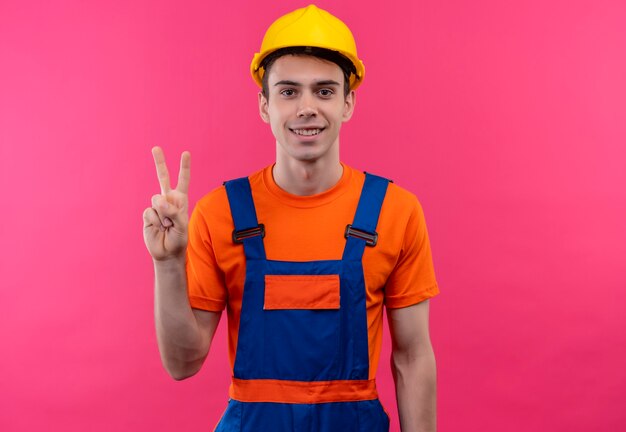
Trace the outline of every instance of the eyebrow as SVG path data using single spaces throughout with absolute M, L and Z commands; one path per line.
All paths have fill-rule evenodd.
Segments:
M 336 81 L 332 80 L 323 80 L 314 82 L 315 87 L 316 86 L 341 86 L 339 85 L 341 84 Z M 274 84 L 274 86 L 285 85 L 300 87 L 302 86 L 302 84 L 294 81 L 288 80 L 282 80 Z

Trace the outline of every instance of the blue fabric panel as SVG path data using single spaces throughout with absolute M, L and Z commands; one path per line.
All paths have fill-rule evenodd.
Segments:
M 366 297 L 365 281 L 361 261 L 343 261 L 343 266 L 341 278 L 342 291 L 341 304 L 342 315 L 341 328 L 341 338 L 343 349 L 344 360 L 342 361 L 338 379 L 344 379 L 365 380 L 369 378 L 369 360 Z
M 301 381 L 346 380 L 351 379 L 360 380 L 369 379 L 369 362 L 365 286 L 361 262 L 340 261 L 288 262 L 265 260 L 247 260 L 247 274 L 242 305 L 238 345 L 235 362 L 235 377 L 243 379 L 281 379 Z M 340 310 L 263 310 L 265 290 L 264 281 L 265 274 L 280 275 L 317 275 L 338 274 L 340 278 Z
M 346 327 L 349 321 L 350 293 L 345 291 L 343 280 L 340 284 L 340 309 L 332 310 L 264 310 L 265 275 L 327 275 L 336 274 L 343 278 L 342 261 L 334 260 L 307 262 L 288 262 L 265 260 L 248 260 L 247 265 L 247 273 L 245 285 L 234 374 L 239 379 L 281 379 L 303 381 L 319 381 L 337 379 L 351 379 L 347 372 L 342 377 L 339 370 L 351 370 L 351 365 L 342 366 L 342 353 L 346 337 L 353 337 Z M 359 324 L 367 330 L 366 320 Z M 368 362 L 366 351 L 364 361 Z
M 267 261 L 246 259 L 246 277 L 243 294 L 236 354 L 234 368 L 234 376 L 243 379 L 256 378 L 255 373 L 260 367 L 259 359 L 264 356 L 265 346 L 263 339 L 265 332 L 263 309 L 264 299 L 264 277 L 266 273 Z
M 389 432 L 389 419 L 378 400 L 313 404 L 255 403 L 245 403 L 230 399 L 227 409 L 217 427 L 215 432 L 229 432 L 233 431 L 250 432 L 267 431 L 280 432 Z
M 246 177 L 225 182 L 225 186 L 235 228 L 238 231 L 258 227 L 258 222 L 256 212 L 251 192 L 249 181 Z M 243 240 L 245 254 L 247 259 L 265 259 L 265 252 L 263 242 L 261 236 L 255 236 Z
M 236 179 L 225 182 L 225 186 L 230 206 L 235 228 L 237 230 L 253 228 L 258 225 L 257 217 L 252 197 L 249 181 L 247 177 Z
M 356 212 L 354 220 L 352 223 L 353 227 L 369 232 L 374 232 L 378 223 L 379 215 L 386 192 L 388 186 L 389 180 L 372 174 L 366 173 L 365 180 Z M 361 260 L 364 250 L 366 244 L 365 240 L 352 237 L 348 237 L 344 251 L 343 259 L 350 260 Z

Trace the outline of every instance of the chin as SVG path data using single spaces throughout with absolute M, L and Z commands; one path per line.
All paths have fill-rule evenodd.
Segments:
M 315 142 L 306 143 L 294 142 L 286 139 L 286 145 L 277 140 L 278 150 L 292 160 L 311 163 L 323 158 L 333 152 L 333 145 L 322 140 Z
M 292 154 L 291 157 L 296 160 L 303 162 L 314 162 L 321 158 L 322 155 L 315 153 L 301 153 L 299 154 Z
M 311 146 L 304 146 L 298 145 L 286 150 L 287 155 L 292 159 L 304 162 L 312 162 L 324 157 L 324 155 L 328 153 L 328 149 L 322 149 Z

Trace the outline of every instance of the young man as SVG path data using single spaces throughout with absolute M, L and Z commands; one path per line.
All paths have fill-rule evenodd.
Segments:
M 283 16 L 270 27 L 251 65 L 252 75 L 262 89 L 258 96 L 260 115 L 270 125 L 276 140 L 276 163 L 247 177 L 229 182 L 203 197 L 197 204 L 188 225 L 189 152 L 182 154 L 177 189 L 171 188 L 162 150 L 153 149 L 161 190 L 144 213 L 144 238 L 155 264 L 155 312 L 158 341 L 164 367 L 176 380 L 190 377 L 200 369 L 206 357 L 223 308 L 227 309 L 230 359 L 233 370 L 230 400 L 216 431 L 388 431 L 389 419 L 377 398 L 375 379 L 381 345 L 383 304 L 386 305 L 393 344 L 392 366 L 402 431 L 435 431 L 435 361 L 428 330 L 428 299 L 438 293 L 423 212 L 415 196 L 381 177 L 361 173 L 339 161 L 339 133 L 342 124 L 351 118 L 355 105 L 355 90 L 365 75 L 351 32 L 340 20 L 312 5 Z

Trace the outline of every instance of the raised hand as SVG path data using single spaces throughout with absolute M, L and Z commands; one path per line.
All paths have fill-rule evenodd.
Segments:
M 153 147 L 152 152 L 162 193 L 152 196 L 152 207 L 144 209 L 143 216 L 143 231 L 145 244 L 153 259 L 157 261 L 180 258 L 184 258 L 188 240 L 188 191 L 190 175 L 190 153 L 186 151 L 182 153 L 178 181 L 176 189 L 171 189 L 169 175 L 161 147 Z

